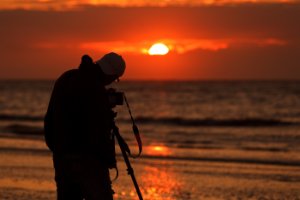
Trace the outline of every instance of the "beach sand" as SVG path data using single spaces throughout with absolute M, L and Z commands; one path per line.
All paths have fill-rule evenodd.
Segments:
M 132 161 L 136 176 L 145 200 L 194 200 L 207 199 L 211 200 L 228 199 L 285 199 L 292 200 L 300 199 L 300 166 L 294 166 L 275 164 L 261 164 L 237 162 L 223 162 L 215 160 L 211 161 L 180 159 L 165 159 L 161 157 L 146 157 Z M 28 139 L 28 140 L 13 138 L 0 138 L 0 200 L 52 200 L 56 198 L 55 191 L 55 183 L 53 179 L 54 174 L 52 163 L 51 153 L 46 148 L 42 140 Z M 126 173 L 126 169 L 121 156 L 118 156 L 118 163 L 120 175 L 117 181 L 113 182 L 113 187 L 116 193 L 114 197 L 116 199 L 129 200 L 138 199 L 130 178 Z M 111 176 L 113 177 L 115 172 L 111 170 Z

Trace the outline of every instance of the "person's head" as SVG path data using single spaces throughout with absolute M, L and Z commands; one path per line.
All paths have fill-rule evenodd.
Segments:
M 93 64 L 93 60 L 88 54 L 87 56 L 86 54 L 81 57 L 81 62 L 79 68 L 84 68 L 91 67 L 94 63 Z
M 97 61 L 96 62 L 97 65 L 101 67 L 100 68 L 103 73 L 103 75 L 104 83 L 107 85 L 111 83 L 116 80 L 123 75 L 125 70 L 126 66 L 124 59 L 119 55 L 117 53 L 111 52 L 107 54 L 106 54 L 100 59 Z

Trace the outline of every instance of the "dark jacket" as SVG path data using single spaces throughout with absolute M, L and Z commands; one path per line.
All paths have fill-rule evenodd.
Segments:
M 44 122 L 45 138 L 46 143 L 50 150 L 56 155 L 75 154 L 94 155 L 103 159 L 104 160 L 114 160 L 114 142 L 111 136 L 111 123 L 113 119 L 112 111 L 109 105 L 106 90 L 103 83 L 100 78 L 98 68 L 95 66 L 82 66 L 78 69 L 75 69 L 65 72 L 55 83 Z

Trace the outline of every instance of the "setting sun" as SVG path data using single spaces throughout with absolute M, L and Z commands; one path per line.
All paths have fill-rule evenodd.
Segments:
M 154 146 L 150 146 L 144 150 L 146 151 L 145 152 L 150 155 L 154 156 L 156 155 L 167 156 L 172 154 L 172 152 L 167 146 L 161 145 L 152 145 Z
M 151 55 L 166 55 L 169 51 L 169 49 L 165 44 L 161 43 L 156 43 L 152 45 L 148 51 L 148 54 Z

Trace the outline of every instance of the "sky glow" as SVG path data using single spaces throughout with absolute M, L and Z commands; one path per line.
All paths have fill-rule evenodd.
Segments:
M 128 67 L 123 79 L 156 80 L 175 80 L 240 79 L 300 79 L 300 28 L 299 24 L 300 14 L 300 1 L 284 1 L 280 0 L 262 1 L 225 0 L 217 1 L 210 0 L 200 1 L 89 1 L 37 0 L 1 0 L 0 5 L 0 54 L 2 58 L 0 66 L 0 79 L 55 79 L 66 70 L 78 67 L 82 55 L 89 54 L 95 61 L 105 54 L 112 51 L 122 54 L 126 61 Z M 169 52 L 163 56 L 150 56 L 148 52 L 150 47 L 159 41 L 168 47 Z

